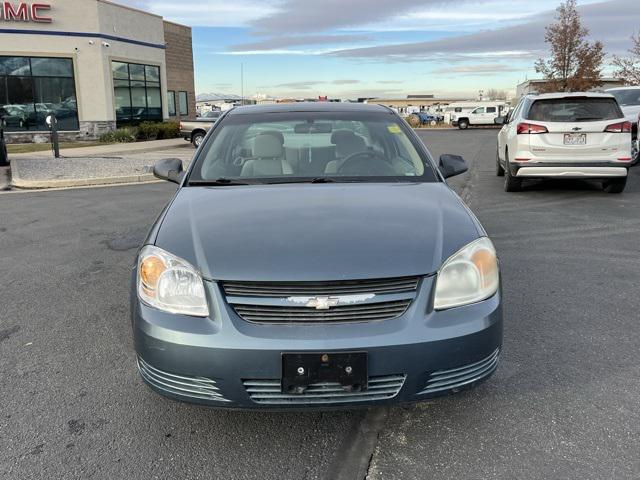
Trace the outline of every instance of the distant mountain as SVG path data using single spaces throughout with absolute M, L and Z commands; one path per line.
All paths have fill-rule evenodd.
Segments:
M 211 101 L 232 100 L 241 100 L 240 96 L 234 94 L 230 94 L 220 93 L 210 92 L 212 93 L 204 93 L 196 95 L 196 101 L 200 102 L 203 101 Z

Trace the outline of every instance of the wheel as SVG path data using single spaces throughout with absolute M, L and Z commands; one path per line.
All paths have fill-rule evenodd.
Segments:
M 522 185 L 522 179 L 517 178 L 512 176 L 510 168 L 509 163 L 508 151 L 505 151 L 505 159 L 504 180 L 504 188 L 505 192 L 515 192 L 520 190 Z
M 608 193 L 618 194 L 623 192 L 625 188 L 627 180 L 627 177 L 614 178 L 616 179 L 608 180 L 603 182 L 603 190 Z
M 458 128 L 462 130 L 463 130 L 467 129 L 469 125 L 468 120 L 464 120 L 464 119 L 458 121 Z
M 206 133 L 202 132 L 197 132 L 192 135 L 192 143 L 195 148 L 198 148 L 201 144 L 204 139 Z
M 501 177 L 505 175 L 505 171 L 501 164 L 500 165 L 499 152 L 499 148 L 496 153 L 496 175 L 499 177 Z

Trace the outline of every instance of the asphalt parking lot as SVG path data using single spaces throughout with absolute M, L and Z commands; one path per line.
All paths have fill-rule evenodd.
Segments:
M 503 360 L 495 376 L 475 390 L 413 406 L 318 413 L 275 413 L 218 411 L 169 401 L 148 390 L 136 374 L 128 314 L 129 274 L 137 247 L 175 188 L 169 183 L 45 192 L 0 194 L 0 478 L 15 479 L 66 478 L 115 478 L 338 479 L 343 478 L 396 479 L 494 478 L 499 479 L 637 479 L 640 474 L 640 336 L 639 313 L 640 166 L 632 172 L 625 194 L 604 194 L 594 182 L 535 183 L 518 193 L 504 193 L 501 178 L 494 176 L 496 130 L 420 132 L 432 152 L 462 154 L 469 162 L 471 171 L 451 182 L 490 233 L 501 257 L 505 300 L 505 340 Z

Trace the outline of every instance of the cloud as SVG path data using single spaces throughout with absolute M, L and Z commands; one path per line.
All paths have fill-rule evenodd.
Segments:
M 517 25 L 437 40 L 359 48 L 337 50 L 329 54 L 341 57 L 392 61 L 431 60 L 448 59 L 455 59 L 459 60 L 477 57 L 488 59 L 494 59 L 511 56 L 518 56 L 524 58 L 543 54 L 546 48 L 543 40 L 545 26 L 554 19 L 555 11 L 547 11 L 533 17 L 530 21 Z M 624 51 L 629 45 L 628 38 L 637 28 L 640 11 L 640 2 L 636 0 L 613 0 L 579 7 L 584 24 L 590 28 L 592 39 L 604 39 L 608 53 L 616 53 Z
M 426 6 L 430 7 L 438 5 L 458 5 L 472 0 L 398 0 L 393 1 L 369 0 L 284 0 L 273 13 L 267 14 L 251 23 L 256 30 L 263 33 L 280 35 L 284 32 L 291 33 L 303 33 L 329 31 L 338 28 L 354 27 L 387 20 L 400 15 L 414 11 Z
M 497 73 L 521 72 L 522 68 L 518 66 L 505 64 L 487 63 L 483 63 L 479 64 L 473 64 L 454 66 L 450 66 L 443 68 L 441 68 L 431 71 L 432 74 L 455 75 L 463 75 L 468 76 L 494 74 Z
M 345 43 L 355 43 L 370 40 L 371 36 L 361 35 L 304 35 L 298 36 L 275 37 L 255 42 L 239 44 L 232 46 L 230 50 L 236 52 L 270 50 L 278 50 L 287 47 L 291 47 L 309 45 L 325 44 L 327 45 Z
M 348 85 L 357 84 L 361 83 L 360 80 L 352 79 L 340 79 L 332 81 L 332 84 L 337 85 Z
M 324 83 L 320 81 L 295 81 L 297 82 L 292 82 L 279 84 L 274 87 L 279 88 L 287 88 L 297 90 L 307 90 L 312 88 L 317 85 Z

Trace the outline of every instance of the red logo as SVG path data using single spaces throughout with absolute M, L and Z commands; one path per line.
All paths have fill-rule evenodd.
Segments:
M 52 18 L 46 16 L 43 12 L 51 10 L 51 5 L 48 4 L 38 3 L 29 4 L 24 2 L 17 3 L 8 1 L 0 2 L 0 17 L 5 21 L 27 22 L 46 23 L 52 23 Z

